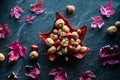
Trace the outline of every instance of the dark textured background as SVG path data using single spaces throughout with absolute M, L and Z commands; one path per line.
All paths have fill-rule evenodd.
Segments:
M 84 71 L 89 70 L 89 69 L 93 71 L 97 77 L 96 76 L 95 80 L 120 80 L 120 65 L 114 66 L 109 66 L 103 67 L 99 59 L 99 49 L 103 46 L 107 45 L 108 44 L 118 44 L 120 48 L 120 28 L 118 31 L 116 35 L 111 37 L 106 34 L 106 30 L 108 26 L 113 25 L 116 20 L 120 20 L 120 0 L 112 0 L 113 2 L 113 7 L 116 11 L 116 13 L 108 19 L 107 20 L 104 16 L 103 19 L 105 22 L 105 24 L 103 28 L 99 30 L 100 29 L 91 29 L 90 27 L 91 17 L 95 15 L 100 15 L 99 11 L 100 5 L 106 4 L 106 3 L 111 0 L 43 0 L 43 7 L 47 9 L 46 10 L 43 14 L 39 15 L 34 21 L 33 24 L 30 25 L 24 22 L 19 23 L 14 19 L 9 17 L 9 13 L 11 8 L 17 5 L 22 1 L 20 0 L 0 0 L 0 24 L 6 23 L 8 24 L 8 28 L 11 32 L 11 35 L 3 40 L 0 40 L 0 52 L 4 53 L 6 57 L 6 60 L 2 63 L 0 63 L 0 80 L 8 80 L 7 78 L 8 74 L 12 71 L 14 71 L 20 79 L 18 80 L 29 80 L 27 79 L 29 78 L 24 75 L 26 71 L 25 65 L 30 64 L 30 65 L 34 65 L 35 63 L 39 62 L 41 66 L 41 75 L 39 76 L 39 80 L 52 80 L 54 79 L 50 76 L 48 74 L 52 68 L 54 68 L 58 66 L 64 68 L 66 71 L 68 75 L 69 80 L 78 80 L 79 74 Z M 87 33 L 83 42 L 84 44 L 85 45 L 89 47 L 91 51 L 81 60 L 72 59 L 71 62 L 65 63 L 66 62 L 59 60 L 54 61 L 56 62 L 51 63 L 48 59 L 43 53 L 44 53 L 46 49 L 46 45 L 42 42 L 40 38 L 37 37 L 38 32 L 42 33 L 46 33 L 50 31 L 52 28 L 55 18 L 55 11 L 59 11 L 61 15 L 65 17 L 70 23 L 74 28 L 79 28 L 83 25 L 86 24 L 88 27 Z M 7 61 L 8 57 L 8 55 L 7 57 L 9 51 L 7 47 L 7 45 L 14 41 L 14 40 L 18 40 L 19 41 L 21 45 L 23 45 L 27 47 L 27 54 L 26 58 L 21 58 L 17 61 L 11 65 L 8 65 Z M 37 61 L 31 61 L 29 58 L 30 46 L 31 44 L 35 44 L 39 45 L 39 53 L 40 55 Z M 24 13 L 22 13 L 21 19 L 22 21 L 27 14 L 32 14 L 29 10 L 29 5 L 32 3 L 36 2 L 38 0 L 25 0 L 25 2 L 19 5 L 22 9 L 23 7 Z M 68 4 L 72 4 L 76 7 L 76 11 L 73 15 L 69 15 L 66 13 L 65 6 Z M 88 63 L 90 64 L 85 64 Z

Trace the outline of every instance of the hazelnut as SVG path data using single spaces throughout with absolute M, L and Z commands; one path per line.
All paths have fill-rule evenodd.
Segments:
M 67 54 L 68 52 L 68 50 L 66 46 L 64 49 L 63 47 L 61 51 L 62 53 L 63 54 Z
M 31 48 L 33 51 L 37 51 L 38 50 L 38 46 L 33 44 L 32 46 L 31 44 Z
M 50 46 L 54 45 L 54 41 L 50 38 L 48 38 L 46 39 L 46 43 L 49 47 Z
M 5 59 L 5 58 L 4 54 L 0 53 L 0 62 L 4 61 Z
M 60 33 L 61 38 L 62 37 L 66 36 L 66 32 L 62 31 Z
M 81 34 L 81 30 L 79 29 L 77 29 L 77 33 L 80 34 Z
M 76 33 L 78 32 L 72 32 L 72 35 L 74 39 L 78 39 L 79 37 L 80 36 Z
M 80 52 L 85 52 L 88 48 L 84 46 L 83 46 L 80 48 Z
M 37 51 L 34 51 L 30 52 L 30 56 L 29 54 L 30 59 L 34 59 L 38 58 L 39 55 Z
M 117 30 L 116 26 L 111 26 L 107 28 L 107 30 L 108 34 L 112 35 L 116 33 L 117 31 Z
M 76 43 L 77 41 L 80 45 L 81 41 L 80 39 L 76 39 Z
M 68 46 L 69 42 L 70 41 L 66 38 L 61 41 L 61 45 L 65 47 Z
M 53 46 L 49 48 L 48 51 L 49 55 L 51 53 L 55 53 L 56 52 L 56 48 L 57 47 Z
M 68 5 L 67 4 L 66 9 L 69 14 L 71 14 L 75 11 L 75 7 L 72 5 Z
M 52 34 L 54 33 L 50 34 L 50 38 L 53 40 L 55 40 L 59 37 L 58 36 L 57 34 Z
M 120 21 L 116 21 L 115 24 L 115 26 L 120 27 Z
M 75 41 L 72 37 L 70 40 L 70 44 L 73 44 Z
M 77 52 L 79 52 L 81 48 L 81 46 L 79 45 L 75 47 L 74 46 L 74 51 Z
M 60 29 L 61 28 L 65 25 L 65 21 L 64 23 L 63 19 L 59 19 L 55 22 L 55 26 Z
M 64 25 L 62 29 L 64 32 L 70 32 L 70 30 L 68 26 Z
M 75 46 L 78 46 L 79 44 L 79 43 L 75 41 L 76 42 L 73 42 L 74 47 Z

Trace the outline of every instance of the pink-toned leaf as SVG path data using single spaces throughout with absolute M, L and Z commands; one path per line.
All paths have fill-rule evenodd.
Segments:
M 51 70 L 51 73 L 50 71 L 49 75 L 53 75 L 54 76 L 54 80 L 68 80 L 66 72 L 61 68 L 57 67 L 57 68 Z
M 100 49 L 100 54 L 99 52 L 100 58 L 101 60 L 103 65 L 105 66 L 107 64 L 111 65 L 118 64 L 119 63 L 119 59 L 117 57 L 119 54 L 119 50 L 118 46 L 114 45 L 116 46 L 112 46 L 108 45 L 106 46 L 105 46 Z
M 40 72 L 40 67 L 38 63 L 37 65 L 33 66 L 26 65 L 28 66 L 25 67 L 29 69 L 30 70 L 26 73 L 24 74 L 29 77 L 34 79 L 38 78 L 38 75 L 39 77 L 41 70 Z
M 11 7 L 10 16 L 11 17 L 16 17 L 14 18 L 19 19 L 21 15 L 22 11 L 23 12 L 22 8 L 18 7 L 20 6 L 16 6 L 12 8 Z
M 35 16 L 33 16 L 27 15 L 25 21 L 26 19 L 26 22 L 31 24 L 32 22 L 35 18 Z
M 38 15 L 44 12 L 46 10 L 43 8 L 36 7 L 30 10 L 32 11 L 32 12 Z
M 19 45 L 18 41 L 14 41 L 13 43 L 8 45 L 9 50 L 10 49 L 14 49 L 14 47 L 19 46 Z
M 17 61 L 19 57 L 19 54 L 14 51 L 11 51 L 7 54 L 9 55 L 9 59 L 8 62 L 10 63 L 14 61 Z
M 112 4 L 113 6 L 112 1 L 111 1 L 106 4 L 106 8 L 112 8 Z
M 6 37 L 10 35 L 10 33 L 8 29 L 7 28 L 7 24 L 2 24 L 4 25 L 0 25 L 0 39 L 4 39 Z
M 25 52 L 26 54 L 26 48 L 24 46 L 20 46 L 18 41 L 14 41 L 14 42 L 8 45 L 8 48 L 12 50 L 8 53 L 9 57 L 8 62 L 10 63 L 19 59 L 20 55 L 21 57 L 25 57 L 26 56 Z
M 20 56 L 25 57 L 26 56 L 25 52 L 26 54 L 26 48 L 23 46 L 19 46 L 19 50 Z
M 91 80 L 91 79 L 96 77 L 93 72 L 92 73 L 89 69 L 88 71 L 84 72 L 81 73 L 79 79 L 80 80 Z
M 107 3 L 105 7 L 101 5 L 100 10 L 101 14 L 109 18 L 109 17 L 115 13 L 115 10 L 112 10 L 112 2 L 111 1 Z
M 91 22 L 91 28 L 96 28 L 97 26 L 100 30 L 104 24 L 104 22 L 100 16 L 93 16 L 92 18 L 93 22 Z

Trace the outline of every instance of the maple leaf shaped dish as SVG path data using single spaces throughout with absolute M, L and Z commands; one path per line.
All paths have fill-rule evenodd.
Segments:
M 54 61 L 57 57 L 62 55 L 65 56 L 66 61 L 68 60 L 68 56 L 74 56 L 78 59 L 82 59 L 89 51 L 90 50 L 86 47 L 82 45 L 82 41 L 85 35 L 87 28 L 86 26 L 82 26 L 80 29 L 74 30 L 70 25 L 67 20 L 62 17 L 57 11 L 56 13 L 56 19 L 54 23 L 53 29 L 48 33 L 44 34 L 39 33 L 38 36 L 39 37 L 40 37 L 45 44 L 49 46 L 49 48 L 47 52 L 45 52 L 45 56 L 46 55 L 48 56 L 50 61 Z

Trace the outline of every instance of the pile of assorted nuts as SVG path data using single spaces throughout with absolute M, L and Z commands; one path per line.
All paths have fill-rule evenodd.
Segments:
M 117 27 L 120 27 L 120 21 L 116 21 L 115 23 L 116 24 L 107 28 L 107 31 L 109 35 L 114 35 L 117 31 Z
M 81 31 L 82 30 L 78 29 L 75 31 L 71 32 L 70 28 L 66 25 L 65 24 L 64 20 L 62 19 L 58 19 L 57 21 L 56 19 L 55 26 L 55 27 L 48 38 L 46 39 L 46 43 L 49 47 L 47 53 L 50 54 L 56 54 L 61 55 L 74 54 L 79 52 L 84 53 L 88 48 L 84 46 L 81 45 L 81 40 L 79 38 L 80 33 L 81 35 Z

